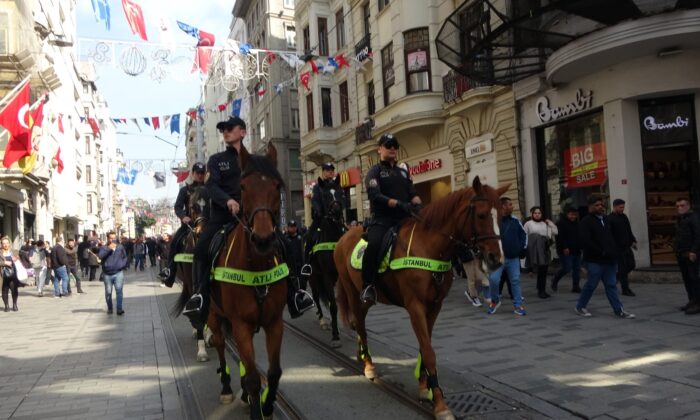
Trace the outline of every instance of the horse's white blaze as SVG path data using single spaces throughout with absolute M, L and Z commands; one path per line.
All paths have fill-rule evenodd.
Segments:
M 500 236 L 500 232 L 498 216 L 498 212 L 496 208 L 492 208 L 491 213 L 493 225 L 494 234 L 498 236 Z M 504 260 L 504 256 L 503 252 L 502 241 L 499 239 L 498 241 L 501 254 L 500 260 L 501 264 Z

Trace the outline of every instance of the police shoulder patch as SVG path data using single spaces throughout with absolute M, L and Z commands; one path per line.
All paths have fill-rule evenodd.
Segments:
M 369 187 L 377 187 L 378 185 L 377 179 L 373 178 L 369 180 Z

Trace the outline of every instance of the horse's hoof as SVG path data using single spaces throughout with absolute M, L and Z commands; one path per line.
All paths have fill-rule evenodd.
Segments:
M 455 420 L 455 417 L 449 409 L 435 414 L 435 419 L 438 420 Z
M 330 329 L 330 324 L 328 320 L 324 318 L 321 318 L 319 321 L 320 329 L 326 331 Z
M 198 344 L 197 361 L 200 362 L 205 362 L 210 360 L 206 350 L 205 344 L 204 340 L 198 340 Z
M 208 328 L 204 330 L 204 339 L 206 347 L 209 348 L 213 346 L 212 343 L 213 334 L 210 329 L 209 330 Z
M 330 343 L 330 347 L 334 349 L 340 348 L 342 344 L 339 338 L 333 338 Z
M 197 361 L 200 362 L 206 362 L 210 360 L 209 356 L 205 353 L 206 354 L 198 354 L 197 357 Z
M 219 398 L 220 402 L 220 404 L 229 404 L 233 402 L 234 400 L 234 395 L 232 394 L 221 394 Z
M 197 329 L 193 329 L 192 332 L 192 338 L 196 339 L 197 337 Z
M 365 377 L 370 380 L 374 380 L 376 378 L 376 374 L 375 370 L 373 366 L 367 366 L 369 367 L 365 367 L 364 372 Z
M 419 400 L 422 401 L 430 401 L 428 388 L 423 388 L 425 389 L 419 389 Z

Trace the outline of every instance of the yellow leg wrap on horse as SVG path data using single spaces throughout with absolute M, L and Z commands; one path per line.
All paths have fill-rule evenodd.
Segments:
M 241 378 L 245 376 L 246 374 L 246 369 L 242 361 L 240 361 L 239 364 L 239 373 Z
M 261 403 L 265 404 L 269 391 L 269 387 L 265 387 L 262 392 L 261 397 Z

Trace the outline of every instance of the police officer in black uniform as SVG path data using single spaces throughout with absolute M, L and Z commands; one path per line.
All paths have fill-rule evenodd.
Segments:
M 238 117 L 232 117 L 225 121 L 219 122 L 216 127 L 223 135 L 227 150 L 212 155 L 209 159 L 207 166 L 209 176 L 205 184 L 210 198 L 210 217 L 199 237 L 194 251 L 193 270 L 193 278 L 198 292 L 192 296 L 185 306 L 182 314 L 187 316 L 195 328 L 201 328 L 205 324 L 208 311 L 209 299 L 209 286 L 211 265 L 209 259 L 209 245 L 216 232 L 228 224 L 237 222 L 234 216 L 240 209 L 241 191 L 240 187 L 241 169 L 239 158 L 239 153 L 242 146 L 242 141 L 246 134 L 246 123 Z
M 370 305 L 376 303 L 377 298 L 374 283 L 381 258 L 379 254 L 382 240 L 388 230 L 399 223 L 402 219 L 418 211 L 421 205 L 421 201 L 417 194 L 407 168 L 403 165 L 397 165 L 397 156 L 399 145 L 397 138 L 391 134 L 383 134 L 378 141 L 378 151 L 380 158 L 380 162 L 372 167 L 367 174 L 365 180 L 365 187 L 368 193 L 372 218 L 368 225 L 367 236 L 368 243 L 363 256 L 362 268 L 363 286 L 361 297 L 362 302 Z
M 335 166 L 330 162 L 322 164 L 322 173 L 312 190 L 312 223 L 308 231 L 305 246 L 306 261 L 309 262 L 312 256 L 311 253 L 313 247 L 318 240 L 318 231 L 320 227 L 321 221 L 325 215 L 326 209 L 324 206 L 322 198 L 322 190 L 334 188 L 340 191 L 341 189 L 335 174 Z M 301 276 L 309 276 L 311 273 L 311 266 L 307 263 L 302 267 Z M 341 203 L 344 210 L 345 208 L 344 203 Z
M 296 318 L 300 316 L 305 312 L 313 307 L 314 303 L 312 298 L 306 291 L 306 281 L 302 281 L 300 273 L 304 264 L 303 241 L 301 235 L 299 235 L 296 221 L 290 220 L 287 224 L 287 228 L 284 236 L 287 253 L 287 261 L 290 267 L 290 274 L 288 280 L 288 303 L 287 307 L 292 318 Z
M 181 225 L 174 235 L 169 247 L 168 264 L 168 268 L 161 272 L 160 276 L 165 278 L 164 283 L 171 288 L 176 276 L 176 268 L 174 260 L 175 255 L 181 251 L 182 242 L 189 231 L 192 220 L 189 207 L 189 197 L 196 188 L 204 186 L 204 182 L 206 174 L 206 168 L 203 163 L 197 162 L 192 167 L 192 183 L 181 188 L 174 205 L 174 210 L 176 215 L 181 221 Z M 208 208 L 204 207 L 207 213 L 199 216 L 208 217 Z

